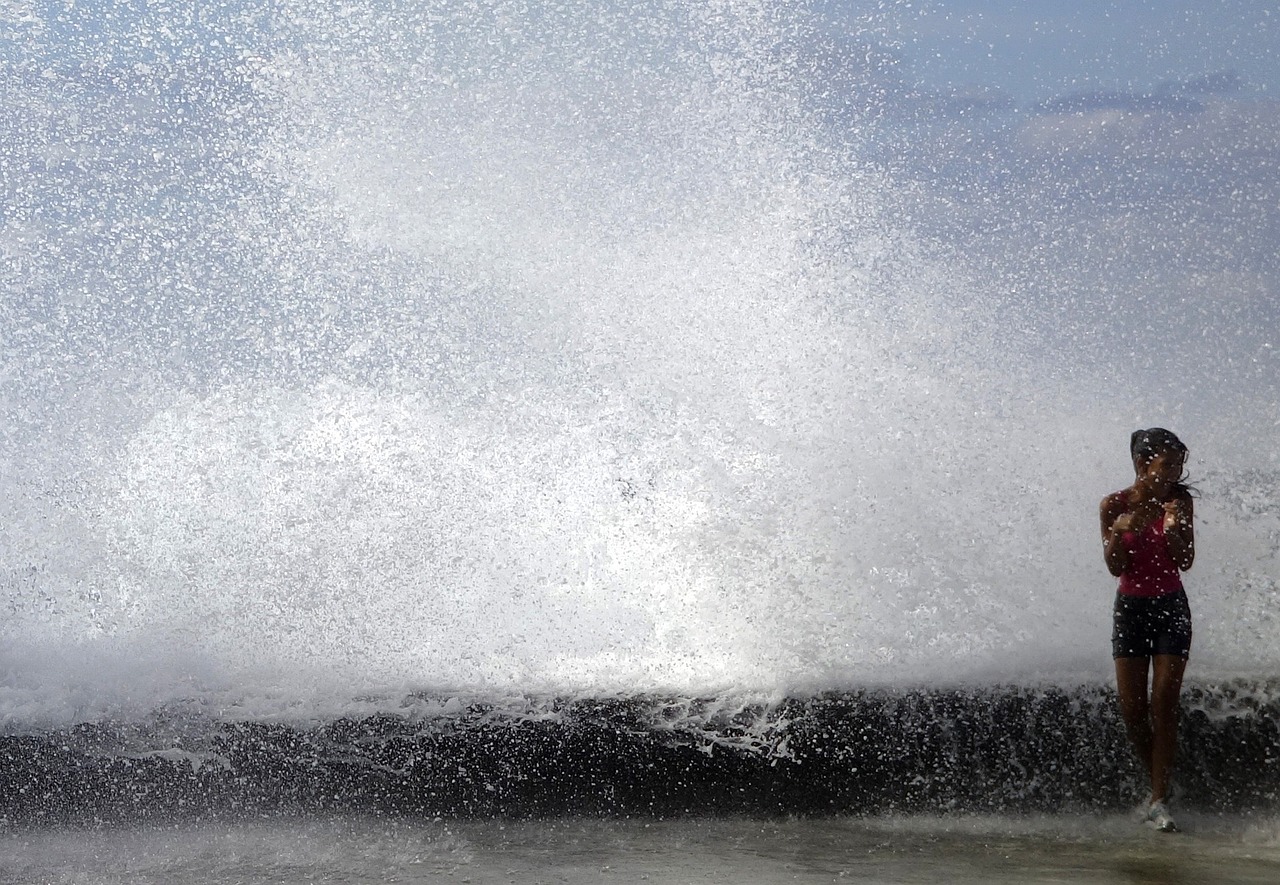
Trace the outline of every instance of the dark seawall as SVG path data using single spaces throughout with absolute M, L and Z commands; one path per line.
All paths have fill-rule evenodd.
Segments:
M 994 812 L 1117 811 L 1134 805 L 1142 785 L 1109 689 L 996 686 L 964 689 L 866 690 L 797 697 L 760 705 L 725 704 L 722 700 L 639 696 L 599 699 L 529 698 L 494 702 L 409 699 L 402 711 L 305 725 L 217 720 L 158 712 L 146 721 L 85 723 L 67 730 L 0 735 L 0 822 L 7 826 L 346 811 L 378 814 L 483 817 L 875 814 L 944 811 Z M 1227 812 L 1277 807 L 1280 794 L 1280 682 L 1237 682 L 1187 687 L 1184 696 L 1178 776 L 1184 807 Z

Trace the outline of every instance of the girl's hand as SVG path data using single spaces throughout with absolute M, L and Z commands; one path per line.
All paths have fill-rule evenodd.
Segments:
M 1177 500 L 1167 501 L 1163 506 L 1163 512 L 1164 526 L 1166 530 L 1172 529 L 1179 525 L 1183 525 L 1187 523 L 1185 511 L 1181 501 Z
M 1117 532 L 1140 531 L 1162 516 L 1164 512 L 1158 502 L 1144 501 L 1118 517 L 1113 524 L 1113 530 Z
M 1115 533 L 1122 533 L 1135 530 L 1133 526 L 1135 514 L 1127 512 L 1117 517 L 1113 523 L 1112 528 Z

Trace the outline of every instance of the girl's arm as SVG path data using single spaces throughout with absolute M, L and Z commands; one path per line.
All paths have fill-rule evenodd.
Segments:
M 1193 517 L 1193 500 L 1189 494 L 1184 493 L 1173 501 L 1167 502 L 1164 506 L 1164 532 L 1168 551 L 1175 564 L 1184 572 L 1193 566 L 1195 555 Z
M 1123 540 L 1123 536 L 1128 527 L 1128 520 L 1125 512 L 1125 502 L 1121 496 L 1113 494 L 1103 499 L 1100 506 L 1100 515 L 1102 538 L 1104 546 L 1104 560 L 1110 573 L 1117 578 L 1129 568 L 1130 552 Z

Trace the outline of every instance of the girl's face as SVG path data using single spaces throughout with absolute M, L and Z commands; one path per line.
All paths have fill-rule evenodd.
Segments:
M 1158 454 L 1151 460 L 1139 468 L 1138 475 L 1140 480 L 1151 487 L 1166 488 L 1181 480 L 1184 473 L 1185 463 L 1185 455 L 1179 452 L 1167 451 Z

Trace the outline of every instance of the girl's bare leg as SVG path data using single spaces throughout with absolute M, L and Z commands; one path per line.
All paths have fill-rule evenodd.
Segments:
M 1150 767 L 1153 801 L 1164 801 L 1167 797 L 1171 776 L 1176 755 L 1180 694 L 1186 659 L 1175 655 L 1156 655 L 1153 659 L 1153 670 L 1150 705 Z
M 1154 796 L 1153 741 L 1153 726 L 1148 695 L 1148 676 L 1151 657 L 1121 657 L 1114 659 L 1117 682 L 1117 691 L 1120 709 L 1129 739 L 1144 769 L 1151 778 Z

